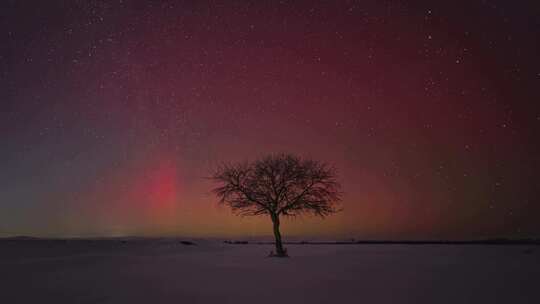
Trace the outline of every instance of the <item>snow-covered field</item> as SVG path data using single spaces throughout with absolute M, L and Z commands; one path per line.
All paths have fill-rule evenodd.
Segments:
M 219 241 L 199 240 L 196 246 L 185 246 L 174 240 L 88 241 L 0 241 L 0 303 L 257 303 L 534 303 L 540 303 L 540 247 L 531 246 L 433 245 L 287 245 L 291 258 L 266 258 L 273 246 L 267 245 L 227 245 Z

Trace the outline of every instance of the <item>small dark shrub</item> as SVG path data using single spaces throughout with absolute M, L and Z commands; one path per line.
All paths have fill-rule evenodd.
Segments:
M 232 243 L 237 244 L 248 244 L 248 241 L 235 241 Z
M 183 245 L 187 245 L 189 246 L 193 245 L 197 245 L 196 244 L 190 241 L 181 241 L 179 242 Z

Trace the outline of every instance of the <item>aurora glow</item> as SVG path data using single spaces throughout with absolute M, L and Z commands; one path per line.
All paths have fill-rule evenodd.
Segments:
M 49 236 L 174 235 L 212 236 L 267 235 L 271 231 L 266 219 L 237 219 L 225 208 L 218 207 L 205 177 L 218 162 L 250 159 L 272 152 L 293 152 L 336 164 L 345 190 L 343 212 L 326 220 L 299 219 L 285 223 L 284 234 L 390 239 L 440 238 L 526 237 L 540 234 L 538 171 L 540 167 L 538 136 L 540 129 L 539 93 L 540 77 L 540 13 L 533 2 L 486 1 L 406 2 L 373 1 L 241 1 L 237 2 L 119 1 L 3 1 L 0 10 L 0 88 L 1 112 L 0 234 Z

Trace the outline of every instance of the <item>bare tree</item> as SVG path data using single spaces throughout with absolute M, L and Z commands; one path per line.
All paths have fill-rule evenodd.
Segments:
M 275 239 L 276 256 L 288 256 L 283 246 L 280 230 L 280 216 L 287 217 L 308 214 L 324 217 L 338 211 L 337 204 L 341 199 L 340 184 L 336 181 L 336 171 L 327 164 L 289 154 L 274 154 L 252 162 L 221 165 L 211 177 L 218 185 L 213 191 L 219 199 L 220 203 L 228 206 L 237 214 L 243 216 L 249 216 L 268 215 L 272 220 Z

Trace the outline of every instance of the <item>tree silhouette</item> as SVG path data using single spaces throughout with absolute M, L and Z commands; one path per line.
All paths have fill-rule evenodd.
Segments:
M 276 255 L 280 257 L 288 256 L 283 246 L 280 230 L 280 216 L 288 217 L 309 214 L 324 217 L 338 211 L 337 204 L 341 199 L 340 185 L 336 179 L 336 173 L 333 168 L 324 163 L 288 154 L 273 154 L 252 162 L 247 162 L 221 165 L 211 177 L 218 185 L 213 191 L 219 199 L 220 203 L 229 206 L 234 213 L 243 216 L 249 216 L 268 215 L 272 220 L 275 239 Z

